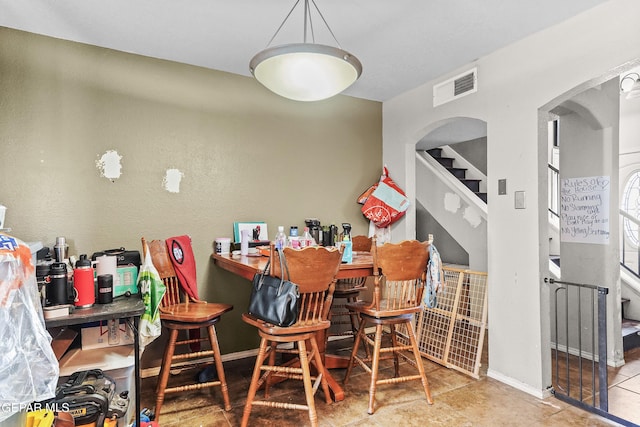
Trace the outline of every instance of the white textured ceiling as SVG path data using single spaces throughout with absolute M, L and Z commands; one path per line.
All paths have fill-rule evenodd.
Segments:
M 522 38 L 567 19 L 607 0 L 315 0 L 342 48 L 356 55 L 364 65 L 361 79 L 343 93 L 359 98 L 384 101 Z M 253 55 L 264 48 L 293 5 L 293 0 L 0 0 L 0 25 L 43 35 L 249 76 L 248 64 Z M 298 7 L 272 45 L 302 42 L 302 8 Z M 320 20 L 315 19 L 316 42 L 335 45 Z

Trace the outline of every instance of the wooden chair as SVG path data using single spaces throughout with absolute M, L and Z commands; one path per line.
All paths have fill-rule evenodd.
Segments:
M 159 420 L 165 394 L 220 386 L 226 411 L 231 410 L 231 406 L 215 326 L 223 314 L 233 309 L 232 305 L 220 303 L 210 303 L 190 298 L 183 292 L 167 250 L 165 240 L 152 240 L 148 245 L 153 263 L 165 285 L 166 293 L 161 303 L 160 310 L 161 323 L 170 333 L 168 342 L 165 349 L 156 389 L 155 421 Z M 216 368 L 218 380 L 209 381 L 167 388 L 170 371 L 174 363 L 181 362 L 181 368 L 185 367 L 184 362 L 191 362 L 192 367 L 203 367 L 207 365 L 200 362 L 203 358 L 212 356 Z M 196 351 L 189 351 L 183 354 L 174 355 L 176 347 L 189 348 L 190 345 L 209 340 L 212 350 Z M 188 331 L 199 330 L 206 327 L 207 333 L 207 338 L 197 338 L 178 341 L 178 331 Z M 147 247 L 144 236 L 142 240 L 143 254 Z
M 366 290 L 366 283 L 367 277 L 356 277 L 352 278 L 337 279 L 334 295 L 334 301 L 331 311 L 331 320 L 332 328 L 330 329 L 329 336 L 352 336 L 354 340 L 358 330 L 358 314 L 355 312 L 346 308 L 347 303 L 357 302 L 361 291 Z M 357 235 L 352 238 L 352 250 L 355 252 L 371 252 L 372 238 L 362 235 Z M 350 329 L 345 329 L 344 325 L 349 325 Z
M 261 341 L 245 406 L 241 426 L 247 427 L 253 406 L 263 406 L 273 408 L 307 410 L 312 427 L 319 425 L 314 402 L 314 395 L 320 381 L 325 397 L 326 403 L 331 403 L 327 378 L 328 373 L 323 364 L 324 334 L 331 324 L 328 318 L 335 286 L 335 278 L 341 262 L 342 252 L 337 248 L 308 247 L 301 249 L 284 248 L 283 252 L 288 268 L 290 280 L 299 286 L 300 298 L 300 308 L 297 323 L 288 327 L 279 327 L 260 320 L 247 313 L 242 315 L 243 321 L 258 328 Z M 306 404 L 284 401 L 269 400 L 269 389 L 271 384 L 284 379 L 303 380 Z M 271 274 L 281 278 L 279 255 L 272 249 Z M 298 357 L 294 360 L 290 360 L 280 365 L 276 365 L 276 353 L 287 353 Z M 264 400 L 255 400 L 257 390 L 264 385 Z M 278 348 L 278 344 L 293 343 L 295 348 L 291 350 Z M 310 364 L 314 369 L 312 375 Z
M 415 240 L 405 241 L 397 244 L 387 243 L 381 246 L 375 246 L 375 238 L 372 247 L 374 266 L 374 290 L 372 303 L 360 302 L 347 304 L 348 309 L 356 311 L 360 315 L 361 323 L 353 348 L 343 383 L 347 383 L 354 365 L 358 364 L 371 374 L 370 380 L 368 413 L 373 414 L 375 410 L 375 395 L 377 386 L 383 384 L 393 384 L 415 380 L 421 380 L 428 404 L 433 403 L 428 382 L 411 322 L 414 314 L 420 311 L 429 254 L 429 243 Z M 394 359 L 394 378 L 380 379 L 378 374 L 380 360 Z M 406 367 L 417 370 L 417 374 L 405 375 L 401 376 L 399 372 L 399 358 L 408 362 Z M 357 351 L 362 341 L 373 347 L 372 355 L 360 356 Z M 391 344 L 383 348 L 383 327 L 388 327 Z M 368 325 L 375 325 L 375 336 L 372 338 L 364 332 Z M 398 336 L 398 326 L 403 326 L 402 333 L 406 333 L 406 337 Z M 390 344 L 386 338 L 384 345 Z

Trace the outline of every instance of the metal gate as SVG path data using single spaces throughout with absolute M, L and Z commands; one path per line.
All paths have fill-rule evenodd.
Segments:
M 552 340 L 552 349 L 553 393 L 555 397 L 570 404 L 615 421 L 622 425 L 639 427 L 638 425 L 608 413 L 607 331 L 607 319 L 606 300 L 609 289 L 599 286 L 559 281 L 545 278 L 545 282 L 550 286 L 553 318 L 551 326 Z

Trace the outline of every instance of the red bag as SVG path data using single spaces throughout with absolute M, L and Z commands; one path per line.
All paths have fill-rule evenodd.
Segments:
M 375 183 L 362 193 L 357 199 L 357 203 L 363 205 L 365 204 L 368 198 L 378 186 L 378 183 Z
M 401 218 L 405 213 L 409 206 L 409 201 L 405 194 L 388 175 L 388 169 L 384 167 L 382 176 L 372 193 L 368 196 L 361 209 L 365 217 L 371 221 L 378 227 L 387 227 Z

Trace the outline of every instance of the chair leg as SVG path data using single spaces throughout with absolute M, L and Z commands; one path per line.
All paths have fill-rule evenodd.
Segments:
M 171 368 L 171 364 L 175 349 L 178 333 L 178 329 L 170 329 L 169 341 L 165 349 L 160 372 L 156 388 L 156 404 L 154 412 L 155 414 L 155 420 L 158 421 L 160 417 L 161 408 L 164 400 L 165 392 Z
M 214 325 L 209 325 L 207 329 L 211 346 L 214 353 L 214 361 L 216 366 L 217 372 L 223 398 L 225 411 L 230 411 L 231 407 L 226 379 L 222 362 L 221 357 L 216 331 Z
M 433 400 L 431 395 L 430 388 L 426 375 L 419 350 L 416 337 L 412 327 L 410 323 L 407 326 L 408 333 L 417 367 L 421 378 L 421 380 L 426 397 L 429 404 L 433 404 Z
M 310 341 L 312 346 L 313 362 L 319 375 L 321 375 L 321 384 L 325 397 L 325 402 L 328 404 L 332 404 L 326 372 L 318 346 L 318 345 L 316 340 L 314 336 Z
M 369 399 L 368 414 L 374 414 L 374 406 L 376 389 L 377 383 L 380 358 L 382 337 L 383 327 L 381 324 L 377 324 L 375 334 L 373 354 L 373 358 L 371 368 L 371 379 L 369 393 Z
M 266 338 L 262 338 L 261 341 L 251 381 L 244 409 L 243 416 L 241 423 L 241 427 L 247 427 L 252 408 L 252 404 L 258 389 L 261 372 L 261 367 L 266 357 L 266 351 L 268 343 Z
M 271 342 L 270 344 L 271 350 L 270 348 L 268 364 L 271 367 L 275 366 L 275 364 L 277 353 L 277 342 Z M 270 389 L 272 376 L 272 372 L 267 372 L 264 383 L 264 397 L 265 399 L 269 398 L 270 394 Z
M 354 342 L 359 328 L 359 318 L 358 314 L 354 311 L 349 311 L 350 322 L 351 324 L 352 335 Z M 358 298 L 357 296 L 353 296 L 355 297 L 351 297 L 347 298 L 347 302 L 357 302 Z
M 345 385 L 348 382 L 353 366 L 357 363 L 356 360 L 357 353 L 359 346 L 362 341 L 366 324 L 366 320 L 362 319 L 360 325 L 355 341 L 353 345 L 352 351 L 343 382 Z M 367 346 L 366 342 L 364 345 Z
M 313 387 L 311 381 L 311 377 L 305 341 L 301 340 L 297 342 L 298 346 L 300 362 L 302 373 L 308 412 L 312 427 L 316 427 L 318 424 L 318 420 L 314 402 L 314 398 Z
M 393 353 L 394 367 L 394 373 L 395 377 L 399 377 L 400 376 L 399 371 L 400 366 L 399 365 L 399 358 L 398 351 L 394 349 Z M 390 329 L 391 341 L 393 348 L 397 348 L 398 344 L 396 330 L 394 323 L 389 325 Z

